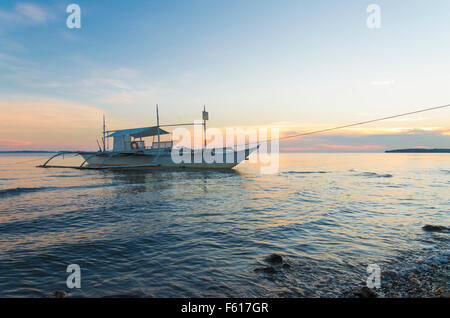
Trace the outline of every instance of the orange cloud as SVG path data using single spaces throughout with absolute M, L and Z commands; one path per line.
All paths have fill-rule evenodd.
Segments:
M 325 148 L 331 149 L 350 150 L 372 150 L 383 149 L 386 147 L 379 145 L 335 145 L 325 144 L 321 144 L 318 146 Z
M 34 100 L 20 99 L 22 100 L 0 101 L 0 118 L 2 118 L 2 124 L 0 127 L 0 133 L 2 137 L 0 141 L 0 147 L 5 150 L 22 150 L 26 148 L 28 150 L 41 150 L 80 149 L 97 149 L 96 140 L 101 138 L 103 111 L 94 107 L 87 105 L 58 100 Z M 123 124 L 114 119 L 108 118 L 108 124 L 118 126 Z
M 0 139 L 0 145 L 6 146 L 9 147 L 23 146 L 32 144 L 32 142 L 28 141 L 20 140 L 4 139 Z
M 311 147 L 284 147 L 279 150 L 284 151 L 291 152 L 302 151 L 313 151 L 318 150 L 321 148 Z

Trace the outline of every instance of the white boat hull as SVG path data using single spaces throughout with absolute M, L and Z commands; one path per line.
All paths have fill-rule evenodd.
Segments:
M 202 155 L 204 150 L 189 150 L 185 155 L 185 160 L 181 162 L 172 159 L 171 149 L 137 151 L 135 152 L 119 152 L 87 153 L 80 153 L 86 162 L 85 164 L 87 168 L 109 168 L 146 167 L 177 168 L 212 169 L 228 169 L 232 168 L 248 157 L 257 147 L 234 151 L 220 152 L 213 158 L 209 159 Z

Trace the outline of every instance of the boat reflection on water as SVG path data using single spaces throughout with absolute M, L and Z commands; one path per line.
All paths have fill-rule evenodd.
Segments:
M 154 192 L 170 189 L 183 183 L 189 183 L 189 186 L 195 186 L 197 190 L 208 193 L 208 183 L 215 182 L 210 185 L 216 186 L 218 181 L 227 178 L 240 177 L 239 171 L 231 169 L 217 169 L 213 170 L 193 169 L 182 170 L 174 168 L 140 168 L 138 169 L 120 169 L 98 170 L 96 171 L 104 177 L 106 183 L 111 183 L 125 185 L 114 188 L 119 192 L 135 193 Z

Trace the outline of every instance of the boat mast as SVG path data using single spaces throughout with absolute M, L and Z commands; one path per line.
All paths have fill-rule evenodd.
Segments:
M 204 148 L 206 148 L 207 141 L 206 138 L 206 120 L 208 120 L 208 112 L 206 112 L 206 105 L 204 105 L 204 107 L 202 115 L 203 120 L 204 136 Z
M 158 140 L 158 151 L 160 148 L 160 132 L 159 117 L 158 104 L 156 104 L 156 110 L 157 120 L 157 124 Z
M 105 116 L 103 113 L 103 150 L 105 153 L 106 149 L 106 129 L 105 120 Z

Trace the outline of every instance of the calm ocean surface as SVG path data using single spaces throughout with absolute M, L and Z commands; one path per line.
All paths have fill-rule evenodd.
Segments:
M 35 169 L 48 155 L 0 155 L 0 296 L 51 297 L 57 289 L 70 292 L 72 296 L 215 297 L 338 297 L 346 290 L 366 282 L 366 265 L 376 263 L 383 269 L 394 264 L 411 267 L 422 257 L 449 255 L 449 234 L 424 232 L 421 227 L 426 224 L 450 226 L 450 154 L 281 154 L 278 174 L 261 175 L 257 164 L 244 162 L 231 171 L 160 170 L 128 171 L 84 171 L 68 169 Z M 81 268 L 81 289 L 69 290 L 66 286 L 66 266 L 77 263 Z M 273 265 L 275 273 L 258 270 L 270 264 L 264 258 L 273 253 L 281 254 L 287 266 Z M 42 161 L 23 162 L 42 158 Z

